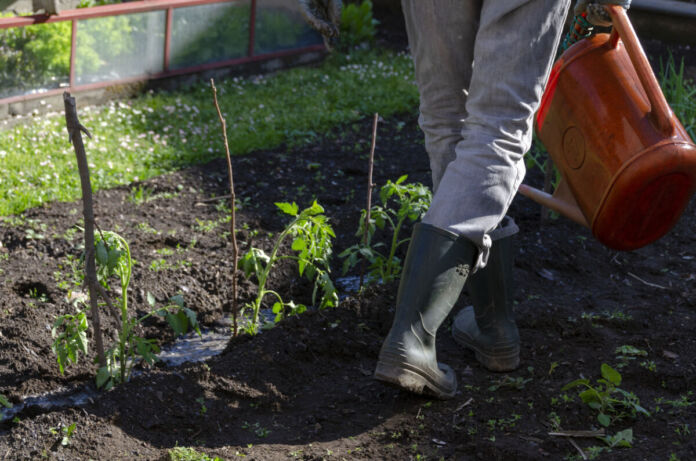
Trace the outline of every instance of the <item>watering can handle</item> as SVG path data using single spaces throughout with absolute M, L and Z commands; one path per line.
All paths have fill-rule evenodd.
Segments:
M 663 94 L 642 47 L 639 42 L 633 27 L 629 20 L 625 8 L 615 5 L 606 6 L 612 20 L 613 28 L 609 43 L 615 48 L 618 44 L 618 38 L 620 37 L 625 47 L 627 53 L 637 73 L 639 79 L 645 91 L 651 106 L 650 117 L 658 129 L 665 135 L 671 135 L 674 129 L 672 121 L 672 112 Z

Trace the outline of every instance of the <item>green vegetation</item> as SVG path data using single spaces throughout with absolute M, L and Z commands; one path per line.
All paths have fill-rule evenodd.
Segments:
M 565 391 L 577 387 L 585 388 L 577 394 L 583 402 L 598 413 L 597 420 L 602 426 L 607 427 L 611 424 L 629 417 L 634 419 L 639 412 L 650 417 L 649 412 L 641 406 L 637 396 L 618 387 L 621 383 L 621 374 L 607 364 L 601 364 L 601 371 L 602 377 L 593 384 L 587 379 L 577 379 L 565 385 L 561 390 Z
M 350 3 L 345 5 L 341 14 L 340 35 L 339 39 L 342 48 L 346 48 L 367 42 L 369 43 L 373 41 L 376 33 L 376 26 L 379 22 L 373 17 L 372 10 L 372 2 L 369 0 L 363 0 L 360 4 L 356 3 Z
M 660 80 L 661 86 L 666 98 L 674 111 L 677 117 L 682 123 L 689 134 L 692 140 L 696 140 L 696 85 L 685 76 L 683 59 L 679 66 L 675 63 L 673 56 L 671 54 L 665 64 L 660 60 Z
M 410 241 L 410 237 L 400 239 L 400 232 L 407 221 L 415 222 L 421 219 L 430 205 L 432 194 L 429 188 L 419 183 L 403 184 L 408 177 L 404 174 L 394 182 L 390 180 L 381 188 L 379 196 L 381 204 L 372 206 L 366 244 L 362 240 L 365 230 L 366 210 L 362 210 L 360 225 L 356 235 L 362 241 L 342 252 L 338 257 L 345 258 L 343 269 L 344 274 L 359 263 L 363 257 L 369 262 L 368 282 L 388 282 L 398 278 L 401 271 L 401 261 L 396 255 L 396 249 Z M 382 242 L 372 243 L 373 237 L 377 229 L 382 230 L 388 229 L 391 233 L 391 243 L 386 253 L 379 252 L 379 248 L 386 246 Z
M 95 244 L 95 256 L 98 281 L 105 290 L 109 290 L 109 279 L 114 276 L 118 279 L 120 286 L 120 295 L 118 305 L 121 316 L 121 324 L 116 343 L 106 351 L 106 365 L 98 370 L 96 378 L 97 387 L 108 389 L 116 384 L 128 381 L 134 366 L 140 361 L 152 366 L 157 360 L 156 354 L 160 351 L 155 340 L 141 337 L 135 333 L 136 328 L 146 320 L 154 315 L 162 316 L 177 335 L 183 334 L 192 329 L 201 335 L 195 312 L 185 307 L 181 295 L 172 296 L 169 304 L 155 309 L 155 298 L 148 292 L 147 299 L 152 311 L 140 317 L 130 318 L 128 308 L 128 293 L 133 265 L 129 246 L 124 238 L 112 231 L 100 232 Z M 52 330 L 53 341 L 52 349 L 56 355 L 60 371 L 62 374 L 69 364 L 78 362 L 80 352 L 87 354 L 87 331 L 89 327 L 86 315 L 78 306 L 87 302 L 86 296 L 80 296 L 75 301 L 76 315 L 65 314 L 56 318 Z M 77 278 L 82 278 L 82 273 Z
M 355 121 L 377 111 L 384 117 L 413 110 L 417 105 L 417 90 L 413 83 L 412 63 L 408 55 L 378 50 L 359 50 L 348 54 L 333 54 L 319 66 L 312 68 L 297 68 L 272 76 L 258 76 L 250 78 L 233 78 L 217 83 L 221 107 L 228 123 L 229 144 L 233 155 L 245 154 L 258 149 L 270 149 L 285 143 L 296 145 L 312 142 L 321 134 L 331 135 L 337 125 Z M 217 134 L 217 115 L 211 102 L 208 85 L 202 82 L 184 91 L 173 93 L 150 93 L 128 102 L 114 102 L 96 109 L 77 105 L 81 121 L 94 135 L 93 140 L 85 139 L 93 187 L 99 189 L 142 180 L 189 165 L 203 162 L 222 156 L 224 152 L 221 138 Z M 0 186 L 0 215 L 14 214 L 49 201 L 74 200 L 80 197 L 80 183 L 71 146 L 68 142 L 62 112 L 39 117 L 29 123 L 7 130 L 0 139 L 0 161 L 3 165 L 3 177 Z
M 222 461 L 222 459 L 216 456 L 217 457 L 212 458 L 205 454 L 198 451 L 191 447 L 176 447 L 169 450 L 170 461 Z
M 258 248 L 253 247 L 239 259 L 239 267 L 248 279 L 252 275 L 256 276 L 258 283 L 257 297 L 245 307 L 251 310 L 253 317 L 246 327 L 248 333 L 253 334 L 257 332 L 259 312 L 264 298 L 268 293 L 277 299 L 272 307 L 276 322 L 289 315 L 297 315 L 306 311 L 307 307 L 301 304 L 296 304 L 292 301 L 285 302 L 278 293 L 265 287 L 273 266 L 278 262 L 285 259 L 296 261 L 300 277 L 304 276 L 314 284 L 312 303 L 319 308 L 334 307 L 338 304 L 338 295 L 329 274 L 330 270 L 329 260 L 332 254 L 332 239 L 335 235 L 324 214 L 324 209 L 315 201 L 311 206 L 301 211 L 295 203 L 276 203 L 277 208 L 294 218 L 277 237 L 270 255 Z M 292 238 L 291 248 L 297 255 L 279 255 L 279 249 L 287 237 Z M 321 291 L 321 297 L 317 296 Z

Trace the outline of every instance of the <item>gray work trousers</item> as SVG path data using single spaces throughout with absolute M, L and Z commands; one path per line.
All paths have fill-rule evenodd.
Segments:
M 468 238 L 480 249 L 475 270 L 485 266 L 491 245 L 491 232 L 502 220 L 525 174 L 523 155 L 531 147 L 533 115 L 537 108 L 552 65 L 570 0 L 401 0 L 420 96 L 420 125 L 425 134 L 425 143 L 432 169 L 434 198 L 424 222 Z

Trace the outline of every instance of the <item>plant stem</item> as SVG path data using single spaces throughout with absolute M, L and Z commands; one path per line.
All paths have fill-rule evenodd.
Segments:
M 273 265 L 277 259 L 277 254 L 282 242 L 298 220 L 296 217 L 279 236 L 275 243 L 267 264 L 263 271 L 257 276 L 259 281 L 258 294 L 256 299 L 254 302 L 254 314 L 253 323 L 255 329 L 258 320 L 258 316 L 263 298 L 267 292 L 265 289 L 265 284 L 269 273 Z
M 387 274 L 390 279 L 392 275 L 393 263 L 393 259 L 397 249 L 398 243 L 399 232 L 403 223 L 407 217 L 405 214 L 397 223 L 396 227 L 394 229 L 390 251 L 387 262 Z M 385 283 L 388 280 L 384 279 Z
M 75 99 L 68 92 L 64 92 L 63 97 L 64 101 L 66 125 L 69 136 L 69 141 L 73 143 L 77 161 L 81 184 L 83 203 L 85 252 L 85 269 L 91 309 L 99 367 L 105 367 L 106 363 L 97 297 L 97 287 L 98 283 L 96 273 L 94 230 L 95 221 L 94 216 L 89 168 L 81 133 L 83 131 L 91 138 L 89 131 L 81 125 L 78 118 Z
M 373 119 L 372 136 L 368 170 L 367 204 L 363 238 L 363 245 L 367 246 L 371 213 L 372 192 L 375 185 L 373 181 L 374 155 L 376 144 L 377 127 L 379 115 L 376 112 Z M 362 290 L 367 261 L 364 255 L 361 267 L 359 289 Z
M 217 91 L 214 83 L 214 79 L 210 79 L 214 102 L 221 125 L 227 161 L 230 190 L 230 207 L 231 221 L 230 225 L 233 250 L 232 289 L 233 289 L 232 302 L 233 336 L 237 336 L 238 331 L 237 322 L 237 280 L 238 246 L 236 236 L 235 205 L 235 196 L 231 158 L 228 142 L 226 126 L 226 122 L 221 112 L 218 102 L 217 95 Z

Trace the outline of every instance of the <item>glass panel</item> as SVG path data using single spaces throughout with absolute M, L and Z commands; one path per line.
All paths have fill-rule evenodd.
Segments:
M 323 43 L 321 35 L 309 27 L 304 20 L 296 1 L 278 0 L 259 0 L 257 4 L 254 53 L 261 54 L 319 44 Z
M 75 77 L 77 85 L 146 75 L 161 72 L 163 68 L 166 12 L 163 10 L 129 15 L 122 15 L 82 20 L 78 22 L 75 67 Z
M 68 86 L 69 80 L 70 48 L 71 26 L 70 21 L 0 30 L 0 98 L 29 94 L 40 93 L 47 90 Z
M 177 69 L 233 59 L 243 57 L 248 54 L 248 44 L 250 9 L 250 1 L 240 1 L 231 3 L 221 3 L 188 7 L 174 9 L 173 14 L 170 65 L 170 69 Z

